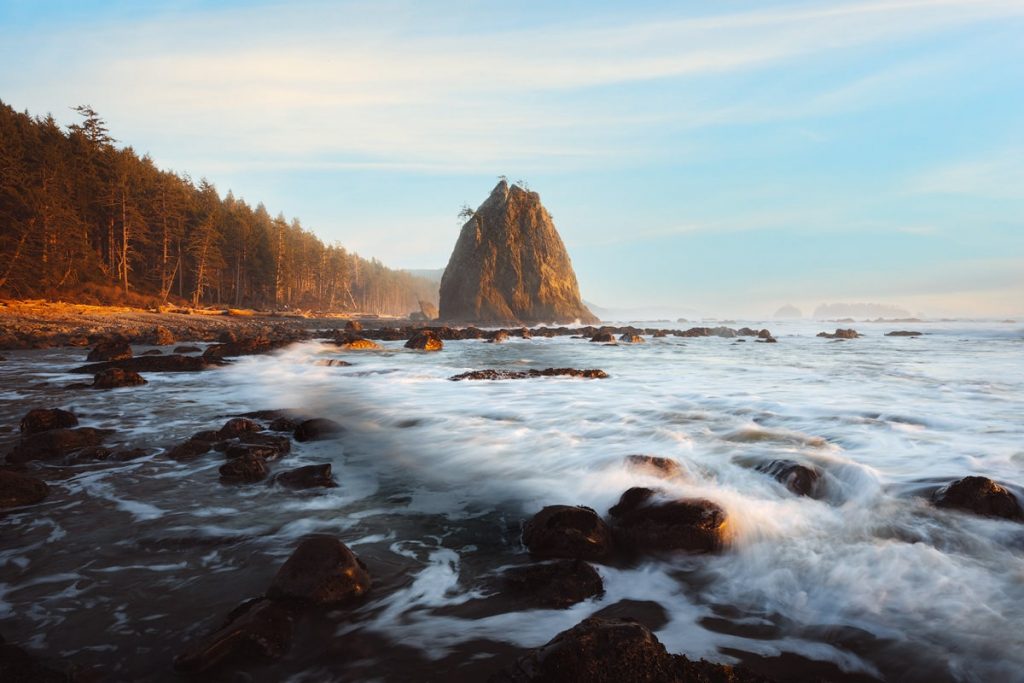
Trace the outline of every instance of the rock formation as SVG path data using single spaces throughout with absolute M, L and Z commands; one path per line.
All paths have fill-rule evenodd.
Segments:
M 598 323 L 597 319 L 581 301 L 577 280 L 567 251 L 538 195 L 502 180 L 464 225 L 441 281 L 440 292 L 440 318 L 445 321 L 502 324 L 543 322 L 570 323 L 578 320 L 586 324 Z

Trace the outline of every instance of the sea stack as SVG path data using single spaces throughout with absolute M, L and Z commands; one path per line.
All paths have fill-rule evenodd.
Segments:
M 440 317 L 443 321 L 503 325 L 582 322 L 587 325 L 600 322 L 582 302 L 577 281 L 569 256 L 548 212 L 542 205 L 538 194 L 508 183 L 503 179 L 463 226 L 440 284 Z

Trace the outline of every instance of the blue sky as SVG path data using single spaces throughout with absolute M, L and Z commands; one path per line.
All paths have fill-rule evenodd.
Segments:
M 501 174 L 527 180 L 550 210 L 573 259 L 585 299 L 610 307 L 641 307 L 734 316 L 767 315 L 789 301 L 808 312 L 821 302 L 876 301 L 931 315 L 1024 315 L 1024 0 L 879 0 L 828 2 L 491 3 L 487 2 L 61 2 L 0 0 L 0 99 L 19 109 L 72 121 L 71 106 L 88 102 L 107 119 L 116 138 L 169 167 L 301 220 L 318 234 L 397 267 L 442 268 L 457 237 L 460 205 L 481 203 Z

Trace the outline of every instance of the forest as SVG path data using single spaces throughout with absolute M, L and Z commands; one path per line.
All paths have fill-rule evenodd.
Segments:
M 52 116 L 34 117 L 0 102 L 0 298 L 35 298 L 101 304 L 223 306 L 241 308 L 340 311 L 403 315 L 420 309 L 419 301 L 437 302 L 437 283 L 363 258 L 336 243 L 328 245 L 294 219 L 271 215 L 263 204 L 252 206 L 228 192 L 222 197 L 211 182 L 159 169 L 148 156 L 137 154 L 130 146 L 118 148 L 103 119 L 89 106 L 74 107 L 82 120 L 63 129 Z

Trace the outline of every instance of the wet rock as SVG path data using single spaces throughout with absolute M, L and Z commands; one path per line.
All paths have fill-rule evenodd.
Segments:
M 626 547 L 638 552 L 684 551 L 697 552 L 711 552 L 719 549 L 724 545 L 727 520 L 726 512 L 715 503 L 702 499 L 685 499 L 662 501 L 648 489 L 630 490 L 625 492 L 619 502 L 610 512 L 614 519 L 616 535 Z
M 526 523 L 521 540 L 533 556 L 544 559 L 549 558 L 559 558 L 593 560 L 599 560 L 609 555 L 613 547 L 612 531 L 593 509 L 581 506 L 554 505 L 545 507 Z
M 282 416 L 273 419 L 269 424 L 268 427 L 271 431 L 282 432 L 293 432 L 300 423 L 298 420 L 290 417 Z
M 240 457 L 230 460 L 219 468 L 221 481 L 227 483 L 253 483 L 265 479 L 269 473 L 269 467 L 264 459 L 252 454 L 247 454 Z
M 603 593 L 604 589 L 603 582 L 597 571 L 585 561 L 565 559 L 552 562 L 517 567 L 507 570 L 502 577 L 504 591 L 537 607 L 563 609 Z
M 314 418 L 303 421 L 295 428 L 294 435 L 295 440 L 302 442 L 337 439 L 344 430 L 340 424 L 332 420 L 325 418 Z
M 207 672 L 219 666 L 231 664 L 246 665 L 255 662 L 263 663 L 278 660 L 287 653 L 291 643 L 293 631 L 293 618 L 286 606 L 267 599 L 256 599 L 244 603 L 230 613 L 224 625 L 218 630 L 186 650 L 174 660 L 174 667 L 178 672 L 192 674 Z
M 134 358 L 123 360 L 95 363 L 75 368 L 70 372 L 94 374 L 107 369 L 116 368 L 138 372 L 192 372 L 201 371 L 222 364 L 199 356 L 187 356 L 176 354 L 161 356 L 151 356 Z
M 737 330 L 737 336 L 751 336 L 755 337 L 759 335 L 759 331 L 748 327 L 744 327 Z
M 78 428 L 76 429 L 59 429 L 51 430 L 25 437 L 7 456 L 7 462 L 16 464 L 34 460 L 49 460 L 62 458 L 82 449 L 100 445 L 103 438 L 112 433 L 112 430 L 103 430 L 91 428 Z
M 616 341 L 613 333 L 605 331 L 606 332 L 598 332 L 590 338 L 590 342 L 599 343 L 615 343 Z
M 266 461 L 270 461 L 278 459 L 283 455 L 281 451 L 273 446 L 256 444 L 239 443 L 228 445 L 225 455 L 229 459 L 233 459 L 248 456 L 254 456 Z
M 653 332 L 653 337 L 656 338 L 666 338 L 668 335 L 667 331 L 662 329 L 660 329 Z
M 273 482 L 289 488 L 300 489 L 323 487 L 328 488 L 338 486 L 332 475 L 332 467 L 329 463 L 305 466 L 283 472 L 275 476 Z
M 637 334 L 627 332 L 623 334 L 619 337 L 619 342 L 631 344 L 645 343 L 643 337 Z
M 65 462 L 72 463 L 80 463 L 100 461 L 123 462 L 146 456 L 148 451 L 140 448 L 128 449 L 113 449 L 102 446 L 94 446 L 79 451 L 66 459 Z
M 595 369 L 550 368 L 543 370 L 516 371 L 493 369 L 471 371 L 450 377 L 450 381 L 475 380 L 489 380 L 522 379 L 540 377 L 565 376 L 592 379 L 608 378 L 608 375 L 603 370 Z
M 339 347 L 346 350 L 379 350 L 383 348 L 381 345 L 371 340 L 361 337 L 350 337 L 339 343 Z
M 532 339 L 533 335 L 529 328 L 523 327 L 518 330 L 517 335 L 521 338 L 525 340 Z
M 316 365 L 320 366 L 329 367 L 348 367 L 352 365 L 352 364 L 346 361 L 338 359 L 321 359 L 316 362 Z
M 500 329 L 493 332 L 488 336 L 487 341 L 490 343 L 502 343 L 508 341 L 509 337 L 508 331 L 504 329 Z
M 292 339 L 277 339 L 273 340 L 263 337 L 251 338 L 234 342 L 216 344 L 208 347 L 203 353 L 203 358 L 210 360 L 217 360 L 232 357 L 263 354 L 286 347 L 292 343 Z
M 30 505 L 40 502 L 46 498 L 49 492 L 49 486 L 40 479 L 5 469 L 0 469 L 0 509 Z
M 173 349 L 173 354 L 182 354 L 197 353 L 202 351 L 201 347 L 193 346 L 178 346 Z
M 833 339 L 853 339 L 861 336 L 855 329 L 839 329 L 837 328 L 834 333 L 822 332 L 818 333 L 817 337 Z
M 77 679 L 72 675 L 48 666 L 24 649 L 13 644 L 6 643 L 0 638 L 0 680 L 4 683 L 76 683 Z
M 0 356 L 0 362 L 4 362 L 8 360 L 5 356 L 1 355 Z
M 155 326 L 148 336 L 149 343 L 158 346 L 164 346 L 173 344 L 177 341 L 173 333 L 165 327 L 161 326 Z
M 230 329 L 225 329 L 219 334 L 217 338 L 217 342 L 221 344 L 231 344 L 235 343 L 239 341 L 238 337 L 234 331 Z
M 777 343 L 777 339 L 770 337 L 764 338 L 760 336 L 753 341 L 760 343 Z M 742 339 L 738 341 L 743 341 Z
M 822 475 L 816 468 L 800 464 L 790 460 L 774 460 L 770 462 L 758 465 L 756 469 L 771 476 L 784 485 L 788 490 L 797 495 L 812 497 L 817 497 L 817 489 Z
M 364 596 L 370 588 L 371 580 L 365 564 L 340 540 L 325 536 L 316 536 L 304 540 L 296 549 L 275 576 L 267 592 L 268 597 L 275 600 L 292 600 L 319 605 L 340 605 L 353 602 Z
M 204 442 L 211 443 L 221 441 L 222 439 L 218 430 L 204 430 L 193 435 L 190 439 L 192 441 Z
M 937 507 L 961 510 L 984 516 L 995 517 L 1024 522 L 1024 511 L 1015 495 L 1004 487 L 989 478 L 977 476 L 968 476 L 947 485 L 935 492 L 932 499 Z
M 774 338 L 771 332 L 767 329 L 761 329 L 757 334 L 758 339 L 766 340 L 770 340 L 774 341 Z
M 131 359 L 133 355 L 131 347 L 125 339 L 112 339 L 99 343 L 91 350 L 86 359 L 89 362 L 102 361 L 119 361 Z
M 923 333 L 916 331 L 899 330 L 897 331 L 892 331 L 885 334 L 885 336 L 898 337 L 913 337 L 922 336 Z
M 20 432 L 25 435 L 31 435 L 54 429 L 63 429 L 75 427 L 79 424 L 77 417 L 69 411 L 61 409 L 40 409 L 32 409 L 20 420 Z
M 229 439 L 239 437 L 254 432 L 262 431 L 262 426 L 254 421 L 243 417 L 229 419 L 218 431 L 217 436 L 221 439 Z
M 490 678 L 490 683 L 669 683 L 770 683 L 770 681 L 743 668 L 710 663 L 703 660 L 694 662 L 681 655 L 670 655 L 650 630 L 633 619 L 607 618 L 593 616 L 559 634 L 546 644 L 522 657 L 514 664 Z
M 353 320 L 348 320 L 345 325 L 345 330 L 351 332 L 361 332 L 363 329 L 363 325 L 359 321 Z
M 111 368 L 95 374 L 92 388 L 99 389 L 109 389 L 144 385 L 148 382 L 136 372 L 119 368 Z
M 190 440 L 178 445 L 166 452 L 167 457 L 172 459 L 181 461 L 190 460 L 209 452 L 211 449 L 211 442 L 203 440 L 190 439 Z
M 164 355 L 162 351 L 158 349 L 150 349 L 139 355 L 144 356 L 157 356 Z
M 639 455 L 630 455 L 625 458 L 626 465 L 631 469 L 637 470 L 647 474 L 663 478 L 672 478 L 685 476 L 685 472 L 677 461 L 663 457 L 648 455 Z
M 439 351 L 443 349 L 443 342 L 434 332 L 427 330 L 418 333 L 406 342 L 405 348 L 427 351 Z

